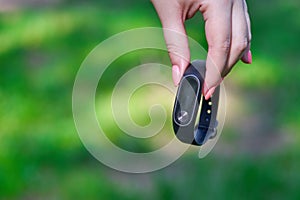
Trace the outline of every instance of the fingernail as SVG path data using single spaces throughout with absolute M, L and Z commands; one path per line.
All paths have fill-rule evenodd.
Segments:
M 205 96 L 205 100 L 207 100 L 211 97 L 214 92 L 216 87 L 213 87 L 210 89 L 209 90 L 206 94 Z
M 209 90 L 208 86 L 204 81 L 203 91 L 202 92 L 204 96 L 206 95 Z
M 252 54 L 250 49 L 247 54 L 247 59 L 249 64 L 252 64 Z
M 172 70 L 173 81 L 175 86 L 178 86 L 179 83 L 181 78 L 181 75 L 179 67 L 177 65 L 173 65 Z

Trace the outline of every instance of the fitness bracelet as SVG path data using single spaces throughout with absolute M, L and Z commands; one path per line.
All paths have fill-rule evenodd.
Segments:
M 218 86 L 215 90 L 214 94 L 210 99 L 206 100 L 202 94 L 202 89 L 204 82 L 206 67 L 204 60 L 196 60 L 191 63 L 186 70 L 180 82 L 175 99 L 173 110 L 173 127 L 176 137 L 182 142 L 195 145 L 200 146 L 204 144 L 210 139 L 214 138 L 217 134 L 217 114 L 218 108 L 220 87 Z

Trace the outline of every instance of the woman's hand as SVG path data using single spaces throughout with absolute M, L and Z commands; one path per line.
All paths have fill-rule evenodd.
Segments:
M 175 85 L 178 85 L 183 74 L 190 61 L 190 55 L 186 33 L 184 25 L 184 21 L 194 16 L 196 12 L 200 11 L 203 15 L 205 22 L 205 32 L 208 45 L 207 67 L 203 92 L 207 100 L 212 95 L 215 89 L 229 72 L 239 59 L 246 63 L 252 63 L 252 57 L 250 47 L 251 36 L 250 25 L 250 21 L 245 0 L 152 0 L 163 26 L 164 30 L 164 35 L 172 65 L 173 79 Z

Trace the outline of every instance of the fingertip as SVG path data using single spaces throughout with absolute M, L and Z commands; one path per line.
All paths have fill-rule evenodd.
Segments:
M 211 97 L 213 94 L 216 88 L 217 87 L 212 87 L 212 89 L 211 87 L 205 95 L 205 100 L 208 100 L 210 97 L 211 99 Z
M 249 64 L 252 64 L 252 54 L 251 50 L 249 50 L 247 55 Z
M 245 53 L 241 59 L 244 63 L 248 64 L 252 64 L 252 53 L 250 49 L 247 53 Z
M 178 85 L 181 79 L 182 74 L 180 69 L 179 66 L 175 65 L 173 65 L 172 68 L 172 72 L 173 82 L 175 86 L 179 86 Z
M 204 80 L 204 84 L 202 90 L 203 95 L 205 96 L 209 90 L 209 88 L 206 82 Z

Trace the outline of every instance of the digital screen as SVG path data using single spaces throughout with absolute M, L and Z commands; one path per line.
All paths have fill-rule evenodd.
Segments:
M 189 76 L 184 78 L 183 78 L 180 85 L 178 90 L 176 107 L 175 114 L 175 119 L 177 123 L 181 125 L 185 125 L 189 124 L 194 114 L 195 109 L 196 105 L 197 97 L 198 94 L 200 89 L 200 85 L 195 76 Z

